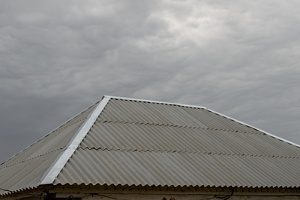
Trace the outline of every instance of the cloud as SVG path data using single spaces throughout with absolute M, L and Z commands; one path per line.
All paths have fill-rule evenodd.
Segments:
M 208 107 L 240 119 L 280 136 L 300 143 L 299 126 L 300 107 L 299 78 L 300 33 L 298 9 L 300 5 L 298 1 L 214 1 L 199 1 L 195 0 L 175 1 L 168 0 L 158 1 L 129 0 L 119 1 L 92 0 L 80 1 L 58 0 L 45 1 L 31 0 L 24 2 L 9 0 L 0 3 L 0 132 L 0 160 L 3 160 L 33 141 L 92 103 L 105 94 L 162 100 L 201 105 Z

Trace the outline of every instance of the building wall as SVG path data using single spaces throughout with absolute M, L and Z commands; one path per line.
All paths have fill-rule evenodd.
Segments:
M 90 195 L 92 194 L 75 194 L 73 195 L 70 194 L 66 195 L 62 195 L 65 197 L 57 197 L 57 199 L 64 200 L 62 199 L 69 200 L 75 199 L 77 200 L 81 199 L 82 200 L 300 200 L 300 194 L 298 195 L 283 194 L 279 195 L 278 194 L 274 195 L 257 194 L 249 195 L 235 195 L 231 196 L 221 195 L 217 196 L 213 195 L 189 194 L 96 194 Z M 23 200 L 38 200 L 44 199 L 39 197 L 22 197 L 20 198 L 8 198 L 11 200 L 16 200 L 14 199 Z
M 176 190 L 178 189 L 166 190 L 162 189 L 160 190 L 149 188 L 147 190 L 128 187 L 124 189 L 117 187 L 112 188 L 110 187 L 104 188 L 106 187 L 79 187 L 62 187 L 39 190 L 35 192 L 25 192 L 21 194 L 4 198 L 4 200 L 11 200 L 20 199 L 27 200 L 42 199 L 49 200 L 53 199 L 66 200 L 134 200 L 300 200 L 300 188 L 288 189 L 270 189 L 266 190 L 260 189 L 247 189 L 249 190 L 228 188 L 222 189 L 208 189 L 204 188 L 192 190 Z
M 192 200 L 226 200 L 264 200 L 300 200 L 300 195 L 288 195 L 283 194 L 279 195 L 262 194 L 258 195 L 255 194 L 251 195 L 235 195 L 231 196 L 221 195 L 217 196 L 213 195 L 181 194 L 183 195 L 177 194 L 173 194 L 175 195 L 169 194 L 100 194 L 96 195 L 92 195 L 81 198 L 84 200 L 139 200 Z

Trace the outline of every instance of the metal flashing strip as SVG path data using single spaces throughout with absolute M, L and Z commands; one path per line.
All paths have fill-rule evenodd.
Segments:
M 132 101 L 148 102 L 149 103 L 163 104 L 177 106 L 189 107 L 196 108 L 207 109 L 206 107 L 200 106 L 191 105 L 187 104 L 177 103 L 173 103 L 161 101 L 149 100 L 134 98 L 121 97 L 113 96 L 105 96 L 113 99 L 127 100 Z
M 288 143 L 295 146 L 300 148 L 300 145 L 285 139 L 275 135 L 263 130 L 256 127 L 252 125 L 250 125 L 244 122 L 240 121 L 236 119 L 220 113 L 210 109 L 206 108 L 205 109 L 207 110 L 224 117 L 232 120 L 239 123 L 249 127 L 253 128 L 270 136 L 280 140 Z
M 89 131 L 109 101 L 111 97 L 105 96 L 103 98 L 98 104 L 94 110 L 87 119 L 85 123 L 80 127 L 78 131 L 62 153 L 60 155 L 54 163 L 45 174 L 41 180 L 41 185 L 48 184 L 52 184 L 65 165 L 78 147 Z

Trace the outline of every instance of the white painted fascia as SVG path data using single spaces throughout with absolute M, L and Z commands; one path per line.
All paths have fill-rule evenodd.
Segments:
M 81 125 L 77 132 L 67 146 L 54 163 L 45 174 L 42 179 L 41 181 L 41 185 L 48 184 L 52 184 L 65 165 L 78 147 L 89 131 L 103 110 L 109 101 L 111 97 L 105 96 L 103 98 L 98 104 L 94 110 L 89 116 L 86 120 L 84 124 Z

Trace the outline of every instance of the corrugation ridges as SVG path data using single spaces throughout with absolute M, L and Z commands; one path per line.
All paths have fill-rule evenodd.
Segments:
M 140 122 L 159 124 L 170 124 L 184 126 L 200 127 L 207 128 L 206 126 L 189 114 L 182 109 L 181 107 L 177 106 L 168 105 L 168 106 L 161 104 L 146 103 L 122 100 L 117 100 L 111 99 L 107 106 L 102 114 L 101 118 L 102 120 L 115 121 Z
M 52 165 L 60 153 L 63 152 L 70 139 L 73 137 L 77 130 L 85 120 L 91 111 L 93 110 L 94 106 L 92 106 L 76 116 L 58 128 L 47 135 L 30 146 L 26 149 L 2 164 L 0 166 L 0 188 L 12 191 L 16 191 L 21 189 L 35 187 L 39 185 L 42 178 L 44 174 Z M 7 193 L 2 191 L 1 195 Z
M 127 149 L 137 149 L 145 151 L 165 151 L 169 152 L 176 151 L 183 151 L 204 153 L 225 154 L 241 154 L 261 156 L 300 156 L 300 151 L 295 151 L 295 147 L 288 145 L 283 145 L 283 143 L 271 137 L 265 135 L 253 134 L 245 134 L 233 132 L 213 130 L 198 129 L 186 127 L 175 127 L 161 126 L 142 124 L 131 124 L 119 122 L 104 122 L 98 120 L 82 142 L 80 146 L 83 148 L 104 148 Z
M 139 122 L 159 124 L 170 124 L 182 126 L 198 127 L 242 132 L 259 133 L 256 129 L 249 127 L 233 121 L 224 117 L 211 112 L 203 108 L 198 108 L 185 106 L 167 105 L 155 103 L 144 102 L 140 101 L 116 99 L 111 99 L 105 110 L 102 115 L 101 119 L 108 121 L 118 121 L 135 122 Z
M 14 165 L 0 169 L 0 188 L 4 188 L 11 191 L 14 191 L 25 188 L 34 187 L 38 186 L 40 184 L 40 180 L 42 177 L 45 171 L 51 166 L 52 162 L 54 162 L 57 157 L 62 151 L 63 150 L 57 150 L 42 156 L 35 157 L 35 158 L 18 163 L 14 163 Z M 2 191 L 2 192 L 4 193 L 2 194 L 7 193 Z M 2 195 L 1 192 L 0 195 Z
M 1 165 L 0 164 L 0 169 L 5 166 L 15 164 L 13 163 L 21 162 L 25 160 L 30 159 L 37 156 L 42 155 L 55 150 L 63 148 L 68 144 L 69 140 L 73 137 L 73 133 L 79 128 L 91 111 L 93 110 L 94 106 L 92 106 L 72 119 L 61 126 L 57 129 L 52 132 L 38 141 L 22 152 L 13 157 Z
M 112 98 L 109 101 L 94 124 L 78 147 L 66 163 L 63 161 L 62 169 L 53 182 L 57 185 L 90 185 L 157 186 L 167 186 L 182 187 L 186 186 L 223 187 L 267 187 L 300 188 L 300 148 L 272 137 L 251 127 L 242 124 L 205 109 L 197 107 L 144 101 Z M 83 123 L 94 108 L 93 106 L 68 122 L 21 153 L 0 166 L 0 187 L 14 191 L 39 186 L 42 177 L 66 146 L 76 131 Z
M 75 153 L 55 180 L 54 184 L 85 185 L 110 185 L 155 186 L 171 186 L 180 187 L 189 186 L 230 187 L 300 187 L 300 164 L 299 159 L 300 149 L 294 146 L 271 137 L 257 130 L 221 116 L 205 109 L 179 105 L 171 105 L 113 98 L 107 105 Z
M 137 152 L 98 150 L 78 149 L 71 159 L 66 165 L 55 181 L 55 184 L 78 184 L 123 185 L 162 186 L 196 186 L 235 187 L 300 187 L 299 176 L 300 163 L 298 159 L 270 158 L 254 157 L 250 158 L 237 156 L 211 155 L 185 153 L 155 152 Z

